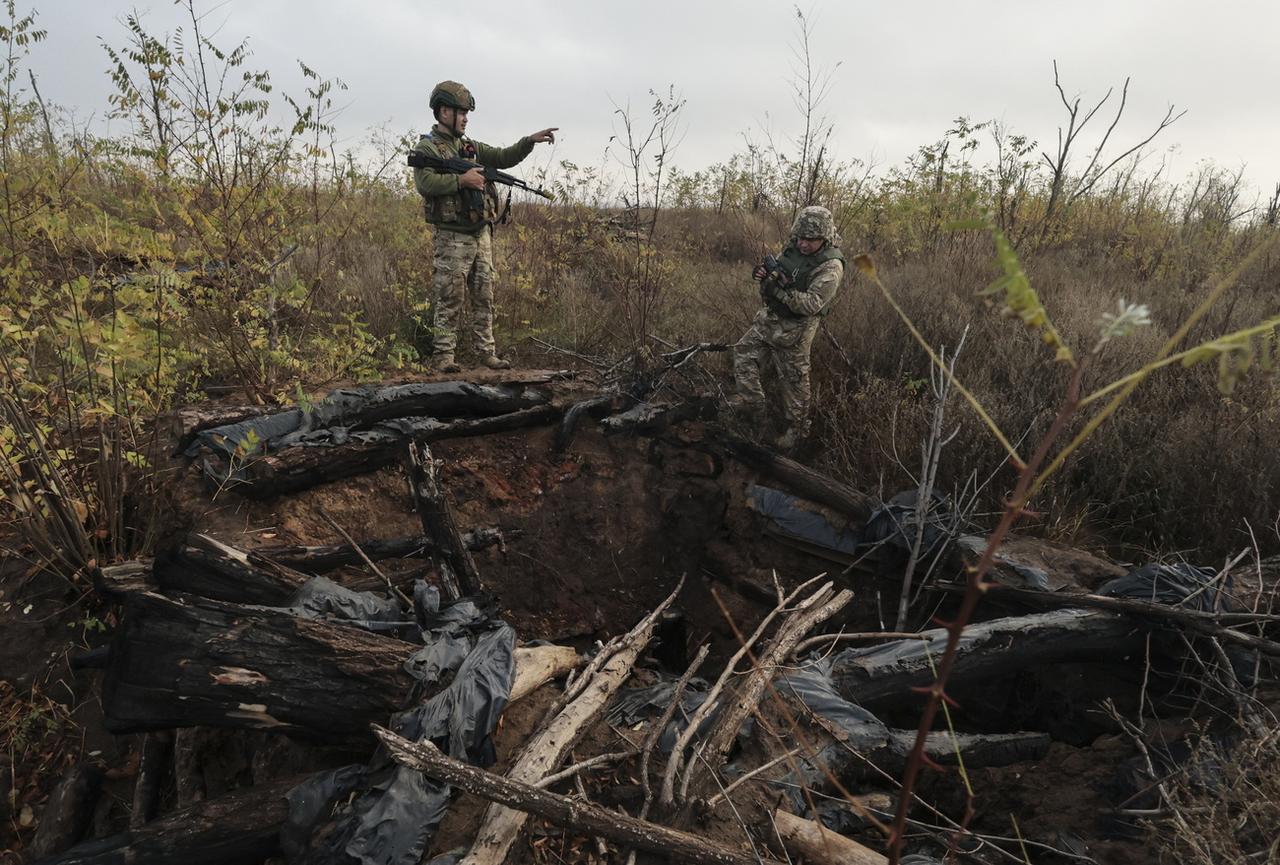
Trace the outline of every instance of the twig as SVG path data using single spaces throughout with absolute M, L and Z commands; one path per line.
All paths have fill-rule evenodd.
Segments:
M 706 806 L 708 811 L 712 810 L 742 784 L 754 778 L 778 764 L 795 756 L 801 752 L 803 748 L 794 748 L 744 774 L 735 780 L 721 791 L 709 799 Z
M 387 591 L 397 597 L 412 610 L 413 601 L 394 585 L 390 579 L 367 555 L 361 547 L 346 530 L 321 507 L 318 512 L 352 547 L 369 568 L 386 583 Z
M 664 772 L 660 802 L 668 808 L 674 805 L 674 781 L 683 761 L 684 752 L 705 718 L 715 709 L 720 695 L 731 676 L 735 674 L 737 664 L 760 637 L 772 621 L 805 589 L 826 575 L 822 573 L 800 585 L 788 595 L 781 598 L 778 604 L 765 617 L 752 634 L 729 660 L 718 679 L 709 690 L 706 699 L 691 718 L 688 725 L 677 738 Z
M 576 776 L 587 770 L 603 764 L 619 762 L 636 754 L 636 750 L 634 748 L 597 755 L 569 766 L 551 775 L 545 777 L 533 783 L 534 788 L 545 788 L 571 777 Z

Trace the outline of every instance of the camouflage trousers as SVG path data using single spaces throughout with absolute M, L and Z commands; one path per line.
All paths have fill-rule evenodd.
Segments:
M 434 233 L 434 264 L 433 287 L 434 307 L 432 348 L 436 355 L 453 356 L 457 347 L 457 331 L 468 293 L 471 307 L 471 326 L 476 350 L 484 357 L 496 353 L 493 332 L 493 304 L 496 275 L 492 259 L 492 233 L 487 227 L 475 235 L 437 229 Z
M 752 325 L 734 347 L 734 374 L 737 392 L 747 401 L 764 407 L 765 396 L 761 383 L 761 372 L 766 361 L 772 361 L 779 384 L 782 408 L 787 425 L 801 436 L 807 434 L 809 426 L 810 382 L 810 350 L 821 319 L 817 316 L 798 318 L 782 318 L 763 308 L 757 312 Z

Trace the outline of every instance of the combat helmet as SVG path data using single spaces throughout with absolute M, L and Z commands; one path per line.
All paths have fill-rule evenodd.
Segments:
M 475 99 L 469 90 L 462 84 L 451 80 L 445 80 L 436 85 L 431 92 L 429 99 L 429 108 L 434 112 L 438 107 L 445 106 L 470 111 L 475 110 Z
M 832 213 L 827 208 L 819 206 L 807 206 L 800 210 L 793 224 L 791 235 L 796 238 L 823 238 L 832 246 L 839 246 L 840 240 Z

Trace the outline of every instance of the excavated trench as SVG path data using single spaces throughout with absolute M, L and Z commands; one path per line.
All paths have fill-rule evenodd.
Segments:
M 699 645 L 712 647 L 703 678 L 713 678 L 739 643 L 773 607 L 776 594 L 824 572 L 855 597 L 822 631 L 881 631 L 895 601 L 900 564 L 875 558 L 848 569 L 844 553 L 787 538 L 761 510 L 758 486 L 773 483 L 724 453 L 715 427 L 689 420 L 644 434 L 610 433 L 583 421 L 568 448 L 556 449 L 558 429 L 547 426 L 441 440 L 431 446 L 460 530 L 497 530 L 500 540 L 472 552 L 484 588 L 523 646 L 546 640 L 585 652 L 628 629 L 654 609 L 684 577 L 684 589 L 657 627 L 657 637 L 638 665 L 630 686 L 643 687 L 678 677 Z M 1099 709 L 1100 699 L 1133 700 L 1141 686 L 1143 667 L 1124 653 L 1092 662 L 1037 665 L 959 688 L 952 722 L 957 733 L 1044 732 L 1053 739 L 1046 756 L 1034 761 L 970 769 L 969 782 L 978 794 L 973 828 L 1007 836 L 1012 813 L 1026 837 L 1061 846 L 1063 838 L 1087 839 L 1097 861 L 1148 862 L 1145 847 L 1106 835 L 1097 815 L 1115 804 L 1115 768 L 1131 751 Z M 421 534 L 423 525 L 398 462 L 262 500 L 239 495 L 233 487 L 210 491 L 207 472 L 197 460 L 185 465 L 171 491 L 167 545 L 197 532 L 241 551 L 343 543 L 346 535 L 362 546 Z M 185 805 L 369 758 L 369 743 L 275 732 L 197 726 L 179 732 L 157 794 L 156 817 Z M 496 772 L 502 772 L 560 691 L 550 684 L 508 707 L 493 736 Z M 526 843 L 516 848 L 514 862 L 600 861 L 592 843 L 536 820 Z M 1034 549 L 1036 563 L 1056 578 L 1092 588 L 1117 569 L 1085 554 L 1043 545 Z M 474 836 L 485 803 L 465 793 L 456 799 L 432 841 L 430 852 L 466 846 Z M 634 810 L 638 786 L 633 769 L 588 775 L 587 792 L 598 801 Z M 391 557 L 377 563 L 390 582 L 409 594 L 415 579 L 438 579 L 430 559 Z M 955 771 L 927 776 L 920 793 L 957 818 L 966 805 Z M 361 562 L 327 570 L 325 576 L 354 590 L 379 589 L 382 582 Z M 596 723 L 578 745 L 579 756 L 611 750 L 621 733 L 617 721 Z M 910 698 L 883 703 L 876 715 L 892 728 L 914 728 L 919 704 Z M 858 530 L 857 522 L 813 503 L 793 502 L 843 536 Z M 746 786 L 743 809 L 766 813 L 782 796 L 775 788 Z M 740 830 L 735 816 L 714 815 L 698 831 L 729 843 Z M 98 827 L 128 824 L 128 779 L 117 782 L 116 806 Z M 867 794 L 889 793 L 893 782 L 872 770 L 855 773 Z M 931 603 L 944 616 L 954 596 L 939 593 Z M 863 827 L 860 837 L 873 844 L 876 834 Z M 309 458 L 323 464 L 324 452 L 318 448 Z

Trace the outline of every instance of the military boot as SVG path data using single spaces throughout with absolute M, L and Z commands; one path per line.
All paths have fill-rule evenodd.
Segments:
M 802 433 L 794 427 L 789 426 L 774 440 L 774 446 L 779 452 L 788 453 L 794 450 L 803 437 Z
M 485 367 L 494 370 L 505 370 L 511 368 L 511 363 L 507 360 L 500 357 L 495 354 L 484 358 L 482 362 Z
M 461 367 L 455 360 L 454 356 L 451 352 L 450 354 L 441 354 L 436 357 L 433 365 L 436 372 L 445 373 L 456 373 L 461 372 Z

